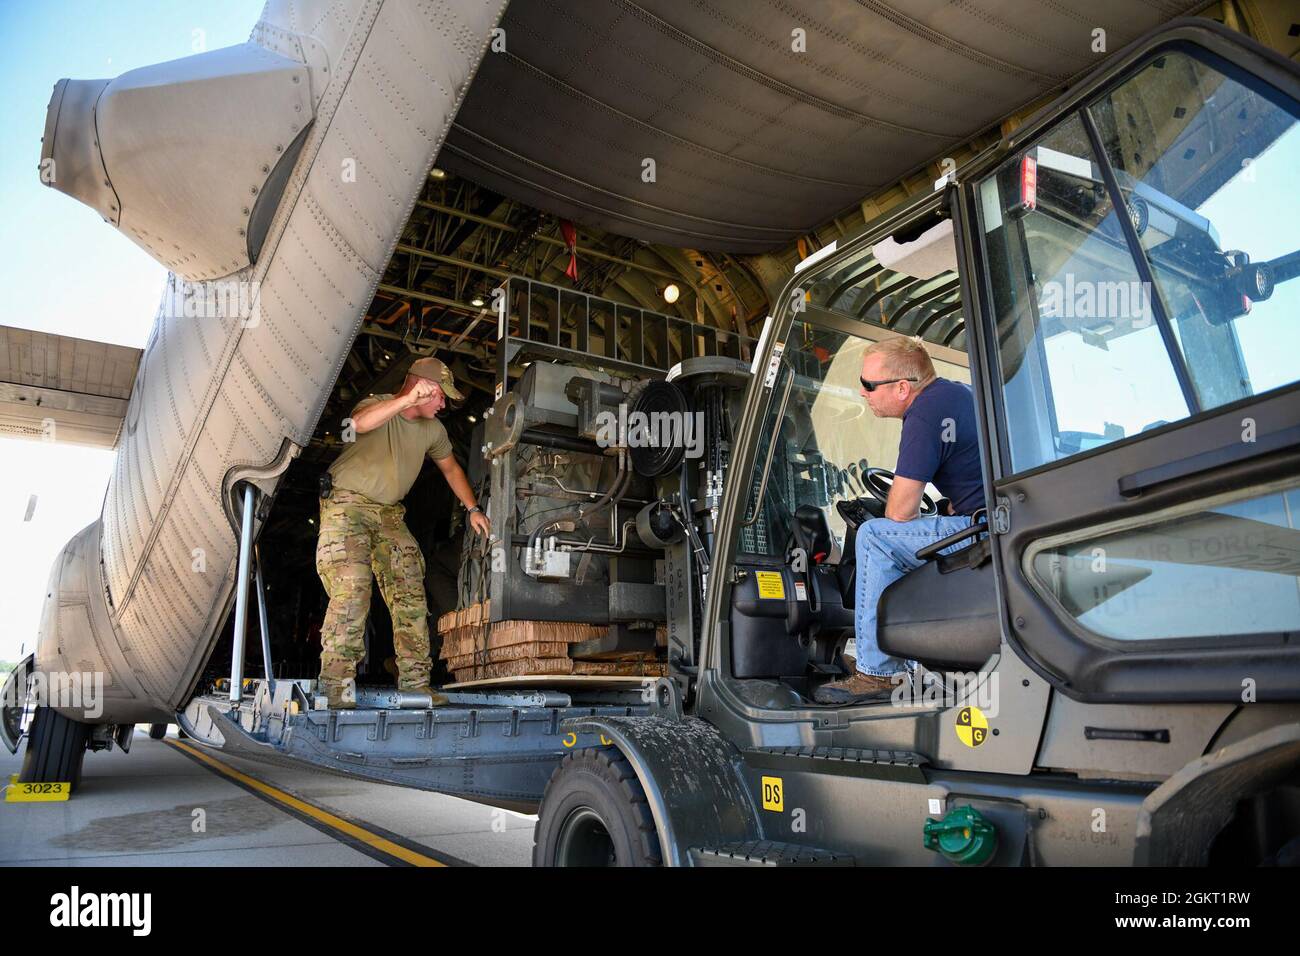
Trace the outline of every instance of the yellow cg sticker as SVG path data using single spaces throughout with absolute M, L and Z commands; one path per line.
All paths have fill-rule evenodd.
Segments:
M 782 576 L 780 572 L 764 571 L 757 571 L 755 575 L 760 599 L 784 599 L 785 595 Z
M 958 714 L 955 726 L 957 736 L 967 747 L 977 747 L 986 741 L 989 732 L 987 719 L 978 707 L 969 706 L 961 709 Z

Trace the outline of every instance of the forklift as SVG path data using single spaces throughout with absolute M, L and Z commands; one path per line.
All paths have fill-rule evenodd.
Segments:
M 763 336 L 718 518 L 699 653 L 665 689 L 668 713 L 575 720 L 570 726 L 613 742 L 565 756 L 541 802 L 534 860 L 537 865 L 1293 865 L 1300 860 L 1300 524 L 1300 363 L 1266 357 L 1297 330 L 1300 231 L 1268 206 L 1300 156 L 1300 69 L 1215 24 L 1181 22 L 1142 40 L 921 199 L 800 264 Z M 920 334 L 942 375 L 972 382 L 979 420 L 988 514 L 916 556 L 927 562 L 886 589 L 878 607 L 880 647 L 918 665 L 919 675 L 887 700 L 833 708 L 808 703 L 842 646 L 832 636 L 852 595 L 852 536 L 864 519 L 882 516 L 890 475 L 881 441 L 845 418 L 865 339 Z M 855 462 L 855 442 L 877 465 L 861 462 L 865 495 L 826 507 L 825 482 L 809 472 L 773 496 L 787 449 Z M 795 517 L 784 548 L 747 546 L 753 514 L 776 507 Z M 812 391 L 809 415 L 790 414 L 791 394 Z M 833 558 L 800 570 L 793 557 L 830 551 Z M 786 600 L 762 600 L 763 576 Z

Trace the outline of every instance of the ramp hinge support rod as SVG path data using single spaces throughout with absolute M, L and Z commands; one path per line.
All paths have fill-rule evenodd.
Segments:
M 257 594 L 259 623 L 264 670 L 264 674 L 269 692 L 273 698 L 275 691 L 275 682 L 272 672 L 272 664 L 268 616 L 260 554 L 260 547 L 254 544 L 254 570 L 255 578 L 254 582 Z
M 235 615 L 233 635 L 230 687 L 230 701 L 234 706 L 241 702 L 246 629 L 248 613 L 248 595 L 251 563 L 253 550 L 253 524 L 256 490 L 252 483 L 245 483 L 243 491 L 243 502 L 237 576 Z

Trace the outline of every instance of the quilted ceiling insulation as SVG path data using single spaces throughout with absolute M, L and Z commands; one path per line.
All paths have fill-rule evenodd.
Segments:
M 1002 117 L 1061 87 L 1145 31 L 1203 6 L 1202 0 L 1096 0 L 1085 5 L 1053 0 L 595 0 L 514 0 L 506 11 L 495 51 L 487 53 L 441 153 L 440 165 L 521 202 L 617 233 L 672 246 L 750 254 L 775 249 L 998 122 Z

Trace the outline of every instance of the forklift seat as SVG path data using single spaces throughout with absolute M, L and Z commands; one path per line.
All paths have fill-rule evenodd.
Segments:
M 880 649 L 891 656 L 917 661 L 931 671 L 964 671 L 978 669 L 999 649 L 1001 637 L 989 540 L 984 538 L 953 554 L 940 556 L 903 576 L 884 590 L 877 608 L 877 636 Z

